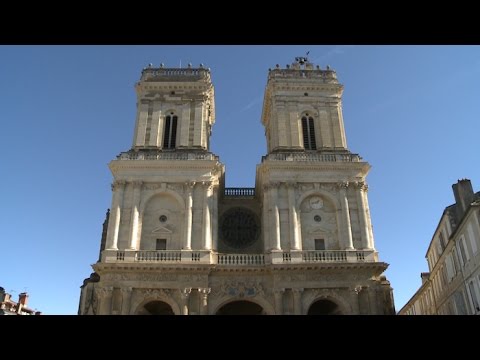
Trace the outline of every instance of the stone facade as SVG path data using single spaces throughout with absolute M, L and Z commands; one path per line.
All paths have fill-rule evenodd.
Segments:
M 456 202 L 445 209 L 429 245 L 426 256 L 430 272 L 422 273 L 422 285 L 407 303 L 399 312 L 400 315 L 480 315 L 480 192 L 474 193 L 470 180 L 465 179 L 452 186 Z
M 147 67 L 143 71 L 137 89 L 137 116 L 132 149 L 122 153 L 109 164 L 114 178 L 111 210 L 105 224 L 100 259 L 93 267 L 95 272 L 82 286 L 79 314 L 394 314 L 392 290 L 383 273 L 388 265 L 380 261 L 375 248 L 368 203 L 366 178 L 370 165 L 348 150 L 343 122 L 341 99 L 343 89 L 333 70 L 316 68 L 305 58 L 297 58 L 293 64 L 269 70 L 261 118 L 266 130 L 268 153 L 257 166 L 255 188 L 225 188 L 224 165 L 209 150 L 209 138 L 215 119 L 214 92 L 209 70 L 203 67 L 180 69 Z

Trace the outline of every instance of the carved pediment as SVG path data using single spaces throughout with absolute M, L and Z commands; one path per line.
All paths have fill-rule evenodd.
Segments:
M 161 226 L 160 226 L 156 228 L 151 232 L 154 234 L 172 234 L 172 231 L 165 227 Z
M 332 231 L 323 227 L 319 226 L 317 226 L 309 228 L 307 232 L 310 234 L 331 234 L 332 232 Z

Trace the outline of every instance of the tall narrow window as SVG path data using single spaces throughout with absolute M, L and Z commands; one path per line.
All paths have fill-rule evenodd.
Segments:
M 474 309 L 474 314 L 480 311 L 480 306 L 479 299 L 478 301 L 476 290 L 473 281 L 471 281 L 469 282 L 469 286 L 470 294 L 471 298 Z
M 320 250 L 318 251 L 325 250 L 325 243 L 324 239 L 315 239 L 315 250 Z
M 466 252 L 466 248 L 465 239 L 463 235 L 459 238 L 458 243 L 459 247 L 462 261 L 463 266 L 465 266 L 466 262 L 469 260 L 469 256 L 467 250 Z
M 442 232 L 440 232 L 439 235 L 439 239 L 441 247 L 442 252 L 444 251 L 446 246 L 445 244 L 445 240 Z
M 166 116 L 165 121 L 164 133 L 163 144 L 163 148 L 166 149 L 174 149 L 176 144 L 176 140 L 177 124 L 178 117 L 172 113 L 171 114 Z
M 314 129 L 314 121 L 312 117 L 307 114 L 306 115 L 302 117 L 302 128 L 303 134 L 304 148 L 307 150 L 316 150 L 315 132 Z
M 166 239 L 156 239 L 156 250 L 166 250 Z

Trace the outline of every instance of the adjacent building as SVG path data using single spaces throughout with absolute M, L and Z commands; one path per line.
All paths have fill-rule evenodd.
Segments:
M 445 208 L 429 245 L 426 256 L 429 272 L 421 274 L 422 284 L 420 288 L 401 310 L 398 314 L 405 315 L 480 315 L 480 192 L 474 193 L 471 181 L 467 179 L 462 179 L 452 186 L 455 199 L 455 203 Z
M 210 136 L 215 120 L 214 88 L 210 70 L 202 66 L 198 68 L 145 67 L 137 86 L 137 111 L 132 148 L 119 154 L 109 165 L 113 177 L 111 209 L 104 224 L 99 261 L 93 265 L 94 272 L 81 287 L 79 314 L 152 314 L 156 315 L 221 314 L 277 314 L 394 314 L 392 288 L 383 274 L 389 264 L 381 261 L 375 247 L 368 201 L 366 177 L 371 165 L 348 149 L 342 111 L 342 87 L 334 70 L 315 66 L 302 56 L 291 64 L 269 70 L 261 121 L 265 128 L 267 152 L 256 169 L 255 188 L 225 188 L 225 167 L 210 149 Z
M 11 294 L 5 292 L 5 289 L 2 287 L 0 287 L 0 315 L 41 315 L 41 312 L 32 309 L 27 307 L 29 295 L 25 292 L 20 293 L 18 301 L 16 302 L 12 300 Z

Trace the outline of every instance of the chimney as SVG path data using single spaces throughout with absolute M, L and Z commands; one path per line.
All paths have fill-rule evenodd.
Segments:
M 18 303 L 23 305 L 22 306 L 22 307 L 26 307 L 28 302 L 28 294 L 25 292 L 19 294 L 19 298 Z
M 452 185 L 454 195 L 457 209 L 457 216 L 461 219 L 472 201 L 474 197 L 474 193 L 472 185 L 470 179 L 460 179 L 457 183 Z
M 421 273 L 422 285 L 429 279 L 430 273 L 428 272 L 423 272 Z

